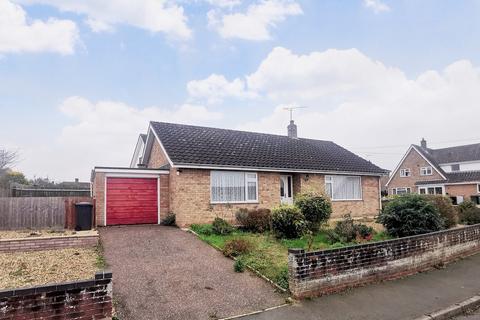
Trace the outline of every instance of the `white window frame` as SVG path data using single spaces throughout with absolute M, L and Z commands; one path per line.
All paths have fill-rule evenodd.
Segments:
M 213 201 L 212 188 L 212 172 L 231 173 L 238 173 L 238 171 L 230 171 L 216 170 L 212 170 L 210 173 L 210 186 L 209 184 L 210 192 L 210 203 L 213 204 L 225 204 L 248 203 L 259 203 L 259 197 L 258 192 L 259 194 L 258 186 L 259 188 L 258 179 L 258 174 L 255 172 L 246 171 L 242 171 L 243 175 L 244 173 L 245 184 L 244 189 L 245 187 L 244 195 L 245 193 L 245 200 L 241 201 Z M 254 200 L 247 200 L 248 196 L 248 182 L 253 182 L 253 180 L 256 184 L 256 199 Z M 249 173 L 251 175 L 255 175 L 254 179 L 248 177 Z
M 339 175 L 326 175 L 325 178 L 325 191 L 326 193 L 327 184 L 331 184 L 332 195 L 331 196 L 331 201 L 335 202 L 338 201 L 363 201 L 363 191 L 362 178 L 361 176 L 347 175 L 342 175 L 340 176 L 347 177 L 352 177 L 359 178 L 360 190 L 360 198 L 356 199 L 337 199 L 333 198 L 334 182 L 334 177 Z
M 421 167 L 420 170 L 420 175 L 423 176 L 429 176 L 433 175 L 433 170 L 432 166 L 427 166 L 425 167 Z M 430 173 L 427 172 L 429 169 Z
M 400 195 L 405 194 L 410 194 L 411 192 L 411 188 L 409 187 L 396 187 L 398 188 L 394 188 L 390 189 L 392 190 L 392 195 L 398 195 L 398 189 L 404 189 L 405 191 L 405 193 L 401 193 Z
M 441 185 L 423 185 L 425 186 L 418 187 L 418 194 L 421 194 L 420 191 L 422 189 L 426 190 L 424 191 L 426 192 L 422 195 L 432 195 L 430 194 L 428 193 L 428 189 L 431 188 L 442 188 L 442 192 L 441 194 L 435 193 L 433 195 L 445 195 L 445 187 Z
M 400 169 L 400 177 L 409 177 L 411 176 L 411 172 L 410 168 L 402 168 L 404 169 Z

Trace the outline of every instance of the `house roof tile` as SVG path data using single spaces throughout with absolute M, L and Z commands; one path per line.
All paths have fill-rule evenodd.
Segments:
M 163 146 L 174 165 L 223 166 L 228 167 L 257 168 L 281 170 L 332 171 L 367 173 L 378 175 L 386 174 L 387 171 L 360 157 L 330 141 L 317 140 L 301 138 L 290 138 L 286 136 L 197 126 L 157 122 L 151 122 L 151 126 L 161 141 Z

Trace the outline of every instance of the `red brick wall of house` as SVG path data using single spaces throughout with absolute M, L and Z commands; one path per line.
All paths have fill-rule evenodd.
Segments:
M 454 197 L 452 196 L 463 196 L 465 201 L 466 200 L 471 200 L 471 196 L 475 195 L 479 195 L 477 187 L 477 184 L 463 184 L 461 185 L 448 185 L 447 184 L 445 192 L 449 195 L 448 196 Z
M 168 164 L 167 156 L 166 156 L 156 138 L 155 137 L 152 147 L 149 159 L 147 166 L 149 168 L 158 168 L 164 165 Z
M 412 193 L 417 193 L 417 187 L 414 182 L 421 181 L 434 181 L 443 179 L 438 173 L 435 169 L 432 169 L 433 174 L 428 176 L 420 176 L 420 168 L 423 167 L 429 166 L 428 162 L 416 151 L 413 148 L 406 157 L 401 165 L 388 185 L 388 190 L 389 194 L 392 194 L 392 188 L 405 187 L 410 187 Z M 411 172 L 411 177 L 400 177 L 400 170 L 405 168 L 409 168 Z

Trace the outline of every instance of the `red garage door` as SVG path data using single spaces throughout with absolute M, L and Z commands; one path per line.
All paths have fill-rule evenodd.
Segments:
M 158 205 L 157 178 L 116 178 L 107 177 L 106 204 L 106 213 L 107 225 L 132 224 L 145 224 L 158 222 Z

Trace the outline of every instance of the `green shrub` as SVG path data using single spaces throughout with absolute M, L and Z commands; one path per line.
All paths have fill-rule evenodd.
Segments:
M 359 224 L 355 223 L 350 214 L 346 214 L 348 215 L 344 215 L 343 220 L 338 221 L 334 229 L 327 232 L 327 236 L 331 243 L 341 242 L 344 243 L 349 243 L 355 241 L 360 242 L 364 240 L 369 240 L 373 237 L 374 232 L 373 228 L 363 224 Z
M 260 232 L 258 233 L 264 232 L 270 229 L 271 221 L 271 212 L 269 209 L 261 208 L 248 210 L 243 208 L 236 211 L 236 219 L 239 224 L 242 225 L 242 228 L 248 231 L 255 232 Z
M 378 217 L 378 222 L 384 226 L 389 235 L 397 237 L 402 237 L 427 233 L 442 230 L 444 225 L 444 222 L 437 208 L 423 196 L 415 194 L 408 194 L 393 198 L 385 207 Z
M 176 217 L 174 213 L 170 212 L 165 216 L 165 218 L 161 220 L 161 225 L 168 226 L 176 226 Z
M 288 238 L 286 239 L 298 238 L 302 236 L 306 230 L 306 223 L 304 217 L 299 208 L 292 205 L 283 205 L 272 210 L 272 228 L 274 233 L 277 238 Z
M 239 273 L 244 272 L 244 271 L 246 267 L 245 263 L 240 259 L 239 259 L 235 261 L 234 266 L 234 271 Z
M 237 256 L 251 252 L 253 246 L 251 242 L 245 239 L 231 239 L 225 243 L 223 250 L 224 255 L 229 256 L 237 257 Z
M 232 233 L 234 229 L 227 221 L 221 218 L 217 217 L 216 217 L 213 222 L 212 225 L 212 230 L 214 234 L 221 235 L 226 235 Z
M 450 198 L 439 195 L 426 195 L 425 197 L 436 207 L 442 217 L 444 221 L 444 227 L 448 229 L 453 227 L 457 225 L 458 221 L 458 213 L 454 206 L 453 206 L 452 202 Z
M 324 223 L 329 219 L 332 212 L 331 202 L 328 198 L 322 195 L 317 193 L 310 192 L 308 193 L 304 193 L 296 196 L 295 200 L 295 204 L 300 210 L 304 216 L 307 223 L 307 228 L 314 232 L 319 230 L 320 226 Z
M 458 208 L 459 218 L 460 222 L 464 224 L 471 225 L 480 223 L 480 208 L 479 208 L 471 201 L 465 201 L 459 205 Z
M 192 230 L 198 234 L 209 236 L 213 234 L 213 228 L 211 224 L 192 224 L 190 227 Z

